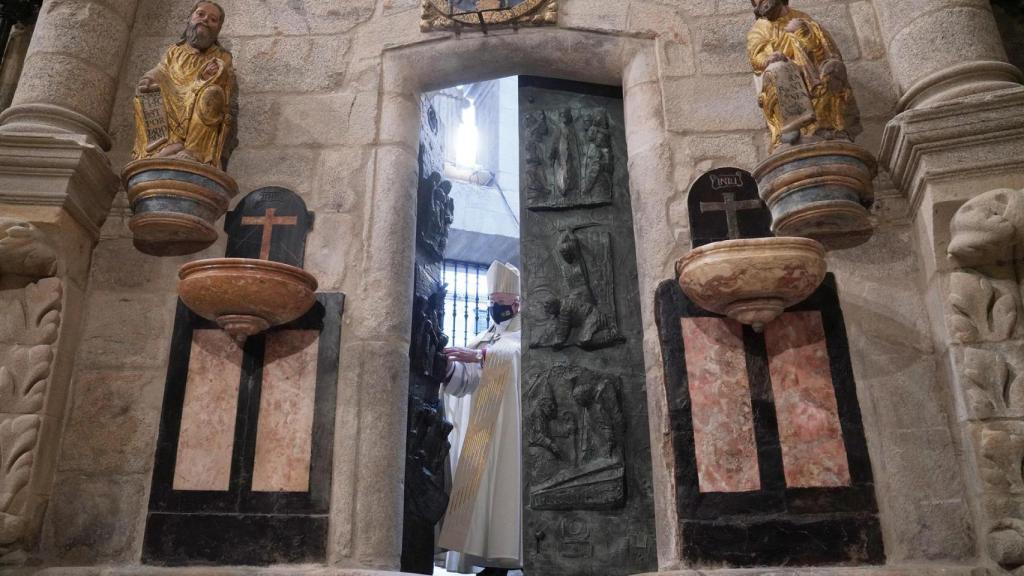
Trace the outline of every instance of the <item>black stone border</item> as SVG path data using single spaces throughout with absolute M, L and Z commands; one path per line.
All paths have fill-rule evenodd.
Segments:
M 313 562 L 325 560 L 332 473 L 337 383 L 340 361 L 341 325 L 345 296 L 340 293 L 319 293 L 313 309 L 296 321 L 273 330 L 319 330 L 312 451 L 309 493 L 269 493 L 251 491 L 260 400 L 265 335 L 252 336 L 245 342 L 229 491 L 176 491 L 172 488 L 193 331 L 197 329 L 217 329 L 216 325 L 195 315 L 178 300 L 154 469 L 142 559 L 144 563 L 161 565 L 222 564 L 264 565 L 276 563 Z
M 828 274 L 822 285 L 810 298 L 788 310 L 821 312 L 843 437 L 845 442 L 852 483 L 848 488 L 786 488 L 764 337 L 745 325 L 743 333 L 751 395 L 762 490 L 742 493 L 700 493 L 698 481 L 691 404 L 680 319 L 690 317 L 721 317 L 698 307 L 686 297 L 675 280 L 664 281 L 657 289 L 655 311 L 663 357 L 668 414 L 676 463 L 677 509 L 683 536 L 683 556 L 688 560 L 702 564 L 721 563 L 737 566 L 846 564 L 851 563 L 880 564 L 885 562 L 872 473 L 851 364 L 848 341 L 834 275 Z

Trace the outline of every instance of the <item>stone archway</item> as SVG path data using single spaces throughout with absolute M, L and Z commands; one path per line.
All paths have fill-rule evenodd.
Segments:
M 672 187 L 656 49 L 654 40 L 562 29 L 539 29 L 430 42 L 384 51 L 376 168 L 365 234 L 369 261 L 360 291 L 369 303 L 363 313 L 373 316 L 375 329 L 368 339 L 383 342 L 407 342 L 410 329 L 408 314 L 412 300 L 416 176 L 420 118 L 420 94 L 443 87 L 514 75 L 536 75 L 623 87 L 629 170 L 641 294 L 651 294 L 664 274 L 671 249 L 651 230 L 664 220 L 664 191 Z M 360 459 L 358 501 L 354 505 L 336 504 L 332 517 L 333 548 L 345 548 L 341 538 L 352 538 L 347 526 L 359 526 L 359 535 L 371 534 L 374 542 L 359 541 L 360 550 L 382 559 L 394 555 L 401 541 L 401 486 L 384 479 L 401 478 L 402 460 L 395 458 Z M 659 564 L 676 563 L 675 521 L 670 511 L 675 510 L 674 493 L 668 486 L 671 463 L 660 444 L 665 424 L 664 398 L 650 392 L 648 396 L 657 513 Z M 404 440 L 406 413 L 403 375 L 402 386 L 383 385 L 360 421 L 374 420 L 372 428 L 387 436 L 387 446 L 400 446 Z M 648 390 L 662 390 L 662 369 L 657 346 L 647 346 L 646 358 Z M 642 298 L 646 342 L 656 341 L 651 298 Z M 388 502 L 387 508 L 363 506 L 363 502 Z M 375 449 L 367 443 L 354 448 L 363 454 Z

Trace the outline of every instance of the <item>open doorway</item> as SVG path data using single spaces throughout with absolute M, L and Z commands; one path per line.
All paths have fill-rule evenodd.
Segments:
M 403 571 L 426 574 L 473 573 L 473 567 L 522 568 L 529 576 L 616 576 L 653 570 L 656 563 L 642 332 L 621 88 L 520 76 L 455 87 L 423 95 L 416 275 L 410 383 L 410 432 L 407 444 L 406 513 Z M 418 538 L 411 535 L 410 511 L 439 510 L 440 543 L 488 562 L 446 562 L 447 572 L 429 565 L 414 569 L 405 552 L 434 540 L 434 532 L 421 524 Z M 509 325 L 490 321 L 489 301 L 507 294 L 504 287 L 492 296 L 487 271 L 495 259 L 521 269 L 520 312 Z M 511 374 L 494 388 L 482 350 L 492 359 L 514 339 L 516 360 L 503 366 Z M 437 351 L 445 346 L 468 347 L 457 368 Z M 510 534 L 516 541 L 500 554 L 482 556 L 472 550 L 495 552 Z M 426 371 L 421 354 L 434 355 Z M 471 372 L 477 384 L 460 385 Z M 448 526 L 464 526 L 453 536 Z M 464 396 L 451 389 L 473 389 Z
M 490 326 L 488 309 L 490 288 L 487 277 L 488 268 L 494 260 L 521 267 L 520 248 L 518 78 L 508 77 L 443 90 L 427 95 L 428 103 L 438 112 L 444 147 L 444 178 L 451 183 L 450 195 L 454 210 L 442 267 L 443 281 L 447 287 L 445 305 L 444 328 L 450 346 L 465 347 Z M 446 418 L 454 426 L 449 436 L 451 464 L 459 461 L 469 428 L 472 399 L 442 395 Z M 439 556 L 434 576 L 454 576 L 471 569 L 472 563 L 451 555 Z M 521 576 L 521 571 L 511 571 L 511 576 Z M 454 476 L 454 465 L 447 471 Z

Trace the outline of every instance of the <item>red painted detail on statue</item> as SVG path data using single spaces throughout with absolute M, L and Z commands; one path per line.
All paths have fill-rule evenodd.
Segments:
M 682 325 L 688 381 L 691 403 L 699 487 L 701 492 L 744 492 L 757 491 L 761 488 L 749 384 L 741 325 L 735 321 L 716 318 L 682 318 Z
M 851 482 L 848 460 L 841 427 L 822 320 L 820 311 L 786 313 L 765 327 L 765 337 L 787 487 L 804 488 L 849 486 Z

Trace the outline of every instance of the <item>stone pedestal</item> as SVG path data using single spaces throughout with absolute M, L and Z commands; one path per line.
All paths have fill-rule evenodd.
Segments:
M 79 338 L 82 307 L 89 270 L 90 255 L 118 185 L 104 155 L 93 146 L 49 137 L 0 135 L 0 356 L 0 443 L 4 448 L 0 475 L 0 565 L 21 563 L 35 545 L 52 488 L 67 395 Z
M 977 545 L 989 562 L 1007 569 L 1019 565 L 1018 551 L 1024 544 L 1024 500 L 1019 496 L 1024 486 L 1020 470 L 1020 454 L 1024 444 L 1024 429 L 1019 420 L 1024 404 L 1018 397 L 1015 375 L 1024 362 L 1024 330 L 1018 322 L 1022 310 L 1018 270 L 1020 254 L 1011 253 L 1018 244 L 1015 209 L 1024 199 L 1024 87 L 1018 87 L 986 92 L 906 111 L 894 118 L 886 129 L 880 158 L 899 187 L 908 195 L 922 268 L 936 353 L 942 357 L 955 407 L 956 419 L 964 449 L 962 465 L 974 506 L 973 522 L 980 537 Z M 951 234 L 951 220 L 957 223 Z

